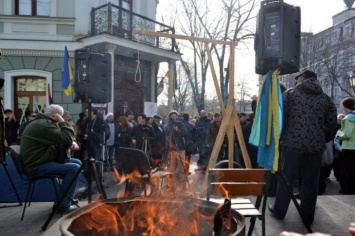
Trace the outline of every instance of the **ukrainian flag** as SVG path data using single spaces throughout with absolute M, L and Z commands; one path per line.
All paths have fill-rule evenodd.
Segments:
M 173 78 L 172 92 L 173 96 L 175 96 L 175 92 L 178 88 L 177 79 L 176 64 L 176 62 L 174 62 L 172 68 L 173 66 L 173 76 L 172 80 Z M 169 78 L 169 71 L 168 71 L 165 76 L 165 77 Z
M 64 89 L 64 93 L 68 96 L 72 94 L 72 91 L 71 82 L 73 79 L 72 67 L 70 62 L 69 59 L 69 54 L 67 50 L 67 48 L 65 45 L 64 57 L 64 61 L 62 79 L 62 88 Z
M 263 77 L 263 81 L 261 89 L 260 89 L 258 98 L 256 112 L 251 134 L 249 138 L 249 143 L 258 147 L 258 156 L 257 163 L 265 168 L 275 171 L 278 171 L 279 149 L 279 143 L 282 130 L 282 111 L 283 113 L 282 95 L 279 82 L 276 76 L 279 74 L 279 70 L 269 71 L 269 73 Z

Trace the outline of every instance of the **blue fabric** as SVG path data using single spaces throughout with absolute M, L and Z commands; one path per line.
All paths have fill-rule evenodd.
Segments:
M 49 180 L 38 180 L 36 184 L 33 195 L 32 202 L 54 202 L 56 199 L 54 190 L 52 182 Z M 20 198 L 23 202 L 25 201 L 29 182 L 27 180 L 23 180 L 18 173 L 14 165 L 10 156 L 7 156 L 6 159 L 7 164 L 6 167 L 18 193 Z M 15 191 L 13 189 L 4 168 L 0 165 L 0 202 L 18 202 Z M 80 173 L 74 192 L 74 197 L 79 193 L 86 191 L 88 184 L 85 177 Z M 56 188 L 59 189 L 58 183 Z
M 279 149 L 279 140 L 282 128 L 282 95 L 279 82 L 277 79 L 278 70 L 271 71 L 265 76 L 259 95 L 257 105 L 255 119 L 251 134 L 249 139 L 249 143 L 258 147 L 258 154 L 257 163 L 265 168 L 275 171 L 278 169 Z

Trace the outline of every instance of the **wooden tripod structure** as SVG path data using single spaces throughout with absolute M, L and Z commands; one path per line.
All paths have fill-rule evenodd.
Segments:
M 229 168 L 233 168 L 234 152 L 234 129 L 236 132 L 246 168 L 252 168 L 249 156 L 248 154 L 243 136 L 239 119 L 237 115 L 234 96 L 234 86 L 235 82 L 234 78 L 235 68 L 235 47 L 237 46 L 237 42 L 231 41 L 216 40 L 212 39 L 172 34 L 142 30 L 133 30 L 133 33 L 138 34 L 178 39 L 193 41 L 204 42 L 205 48 L 207 53 L 213 79 L 218 98 L 219 104 L 221 108 L 223 119 L 216 139 L 214 145 L 209 162 L 203 184 L 201 188 L 201 194 L 205 193 L 207 188 L 208 176 L 208 170 L 212 168 L 216 163 L 225 135 L 227 134 L 228 140 L 228 152 Z M 211 52 L 208 45 L 210 43 L 228 45 L 230 46 L 229 73 L 230 78 L 229 93 L 229 99 L 226 107 L 225 108 L 222 96 L 212 58 Z

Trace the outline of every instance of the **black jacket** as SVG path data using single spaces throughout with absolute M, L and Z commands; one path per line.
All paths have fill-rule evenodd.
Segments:
M 118 127 L 116 130 L 115 141 L 115 145 L 117 148 L 120 147 L 130 147 L 132 139 L 130 133 L 132 129 L 130 126 L 126 131 L 122 131 L 121 127 Z
M 165 126 L 166 140 L 166 144 L 168 149 L 169 147 L 169 150 L 185 150 L 185 143 L 187 132 L 187 130 L 184 124 L 179 120 L 175 120 L 175 121 L 170 119 L 166 127 Z M 177 126 L 177 130 L 174 129 L 175 126 Z
M 143 147 L 143 139 L 145 136 L 150 143 L 150 145 L 153 143 L 156 137 L 154 130 L 152 127 L 152 126 L 145 124 L 147 125 L 142 125 L 138 124 L 133 127 L 130 133 L 131 138 L 136 140 L 136 148 L 138 149 L 142 149 Z
M 337 130 L 337 111 L 330 97 L 324 93 L 318 81 L 314 78 L 310 78 L 295 87 L 284 92 L 283 97 L 283 127 L 281 139 L 281 147 L 289 151 L 297 153 L 322 153 L 325 149 L 325 144 L 334 138 Z
M 201 145 L 202 144 L 206 144 L 206 139 L 207 129 L 211 121 L 208 117 L 202 117 L 204 118 L 200 118 L 198 122 L 196 124 L 196 134 L 198 138 L 197 138 L 196 142 Z
M 95 116 L 97 117 L 93 120 L 86 118 L 82 125 L 82 128 L 87 140 L 89 140 L 91 144 L 99 145 L 103 145 L 110 135 L 110 130 L 106 122 L 107 121 L 104 121 L 102 117 L 98 116 Z

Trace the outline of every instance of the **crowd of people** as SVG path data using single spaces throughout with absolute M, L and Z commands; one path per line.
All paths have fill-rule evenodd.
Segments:
M 115 117 L 111 111 L 105 115 L 95 109 L 86 109 L 80 113 L 78 121 L 74 122 L 62 106 L 52 104 L 45 109 L 43 113 L 26 112 L 26 122 L 19 124 L 12 110 L 6 109 L 5 130 L 6 138 L 9 145 L 17 144 L 19 134 L 21 145 L 21 156 L 25 171 L 30 176 L 49 174 L 63 174 L 63 187 L 67 185 L 69 180 L 90 155 L 96 160 L 106 162 L 110 172 L 115 168 L 121 176 L 125 174 L 121 167 L 119 147 L 127 147 L 143 150 L 147 155 L 153 168 L 166 164 L 167 168 L 174 173 L 176 183 L 181 189 L 185 188 L 186 175 L 190 174 L 191 155 L 200 154 L 197 163 L 198 168 L 203 170 L 207 167 L 223 118 L 221 113 L 214 113 L 201 110 L 198 116 L 192 118 L 188 113 L 180 114 L 174 110 L 162 117 L 158 115 L 149 118 L 144 114 L 135 114 L 128 108 L 123 116 Z M 280 168 L 292 188 L 296 182 L 300 187 L 301 209 L 308 223 L 313 223 L 318 194 L 325 191 L 325 180 L 333 167 L 335 177 L 339 180 L 342 194 L 355 194 L 355 121 L 355 99 L 351 97 L 345 98 L 340 104 L 345 114 L 339 114 L 330 98 L 324 93 L 314 72 L 307 70 L 296 76 L 296 87 L 283 91 L 283 128 L 280 143 Z M 275 204 L 269 204 L 269 210 L 276 218 L 283 219 L 286 215 L 290 200 L 284 185 L 275 183 Z M 238 116 L 253 169 L 257 167 L 257 147 L 248 144 L 254 115 L 241 112 Z M 73 158 L 68 162 L 63 164 L 54 162 L 58 144 L 65 144 L 71 149 Z M 245 167 L 238 140 L 235 133 L 234 138 L 234 161 Z M 220 150 L 217 162 L 228 158 L 227 137 L 225 137 Z M 71 208 L 70 200 L 66 199 L 61 206 L 64 211 Z M 252 110 L 255 112 L 257 98 L 253 96 Z

